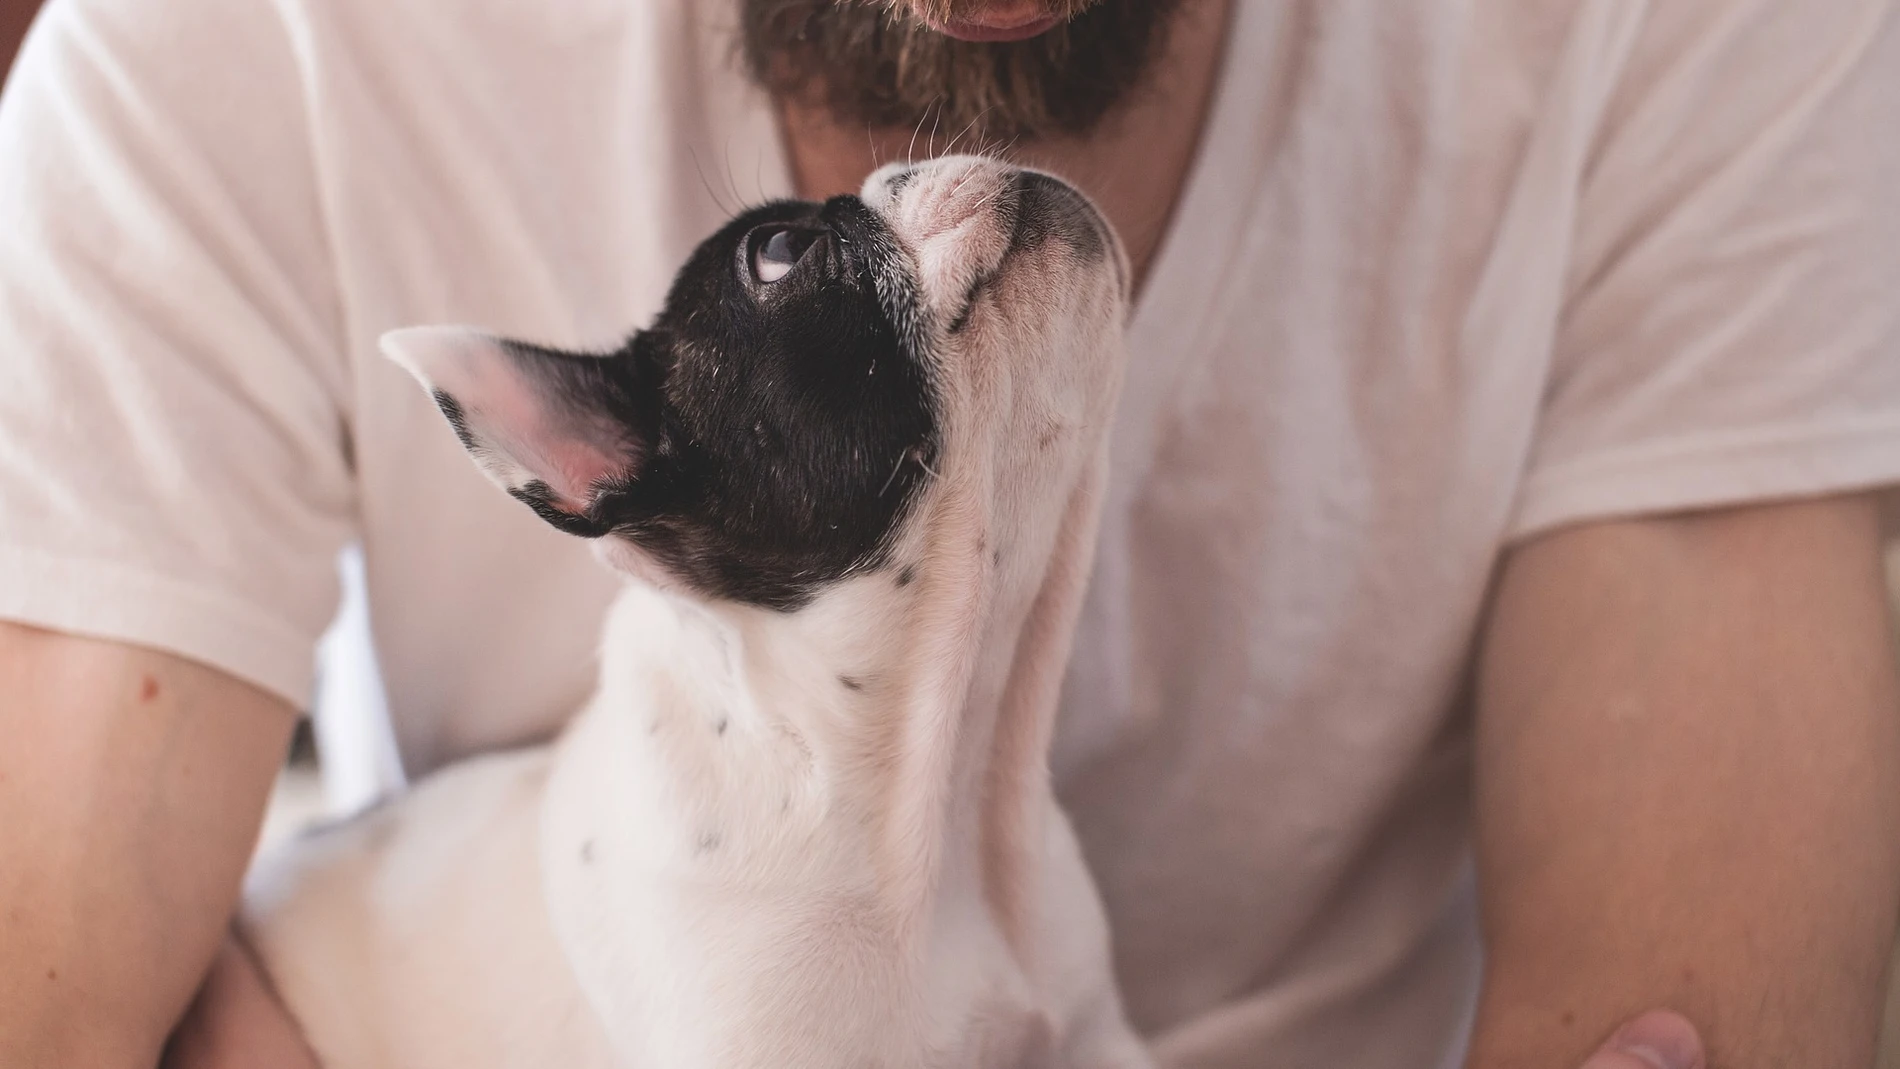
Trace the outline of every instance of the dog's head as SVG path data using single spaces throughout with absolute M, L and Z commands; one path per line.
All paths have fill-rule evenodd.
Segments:
M 1110 229 L 1084 197 L 1054 178 L 971 156 L 880 169 L 857 197 L 769 204 L 741 214 L 700 246 L 680 271 L 657 320 L 611 354 L 560 351 L 462 328 L 412 328 L 385 335 L 382 348 L 423 383 L 485 474 L 555 527 L 604 542 L 605 557 L 628 570 L 711 597 L 785 610 L 799 608 L 829 584 L 885 564 L 958 441 L 1010 469 L 1039 466 L 1097 443 L 1116 380 L 1127 268 Z

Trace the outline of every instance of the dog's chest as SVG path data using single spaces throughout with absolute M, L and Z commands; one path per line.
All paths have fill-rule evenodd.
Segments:
M 834 752 L 839 740 L 801 737 L 770 704 L 837 678 L 768 673 L 743 689 L 730 685 L 733 649 L 669 610 L 633 591 L 617 608 L 607 634 L 640 632 L 639 661 L 608 665 L 601 694 L 557 746 L 543 807 L 539 859 L 557 941 L 594 1009 L 629 1065 L 806 1065 L 785 1051 L 853 1052 L 876 1064 L 961 1065 L 971 1020 L 1038 1004 L 1038 995 L 989 915 L 975 873 L 955 862 L 946 867 L 940 892 L 921 904 L 893 891 L 892 825 L 876 808 L 883 784 L 846 781 L 855 771 Z

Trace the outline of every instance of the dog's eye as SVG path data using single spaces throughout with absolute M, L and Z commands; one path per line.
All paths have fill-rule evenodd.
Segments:
M 764 284 L 773 283 L 787 276 L 818 236 L 809 229 L 787 227 L 755 235 L 751 260 L 752 272 L 757 281 Z

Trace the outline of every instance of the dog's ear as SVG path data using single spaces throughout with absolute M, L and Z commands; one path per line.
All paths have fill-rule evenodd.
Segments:
M 427 389 L 476 463 L 492 480 L 560 529 L 592 538 L 608 533 L 597 507 L 604 497 L 626 489 L 638 478 L 653 437 L 655 387 L 643 373 L 632 345 L 610 356 L 577 354 L 526 344 L 459 327 L 416 327 L 389 332 L 379 340 L 383 353 L 413 374 Z

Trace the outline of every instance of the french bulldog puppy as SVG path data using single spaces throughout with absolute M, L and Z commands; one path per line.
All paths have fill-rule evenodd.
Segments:
M 598 693 L 551 746 L 468 761 L 434 775 L 397 801 L 297 842 L 258 871 L 239 928 L 328 1069 L 584 1069 L 1138 1069 L 1153 1064 L 1121 1015 L 1102 910 L 1046 771 L 1057 694 L 1091 560 L 1110 421 L 1122 374 L 1128 265 L 1110 228 L 1084 197 L 1059 180 L 978 157 L 880 169 L 855 197 L 769 204 L 739 216 L 692 254 L 655 323 L 609 354 L 565 353 L 460 328 L 409 328 L 384 337 L 384 351 L 423 383 L 479 467 L 553 526 L 586 539 L 629 580 L 606 624 Z

